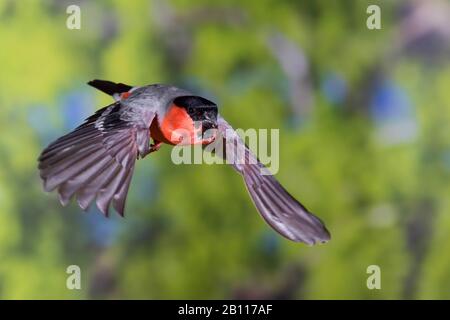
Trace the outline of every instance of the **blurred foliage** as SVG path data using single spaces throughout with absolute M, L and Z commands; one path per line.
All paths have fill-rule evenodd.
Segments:
M 1 72 L 0 79 L 0 299 L 58 298 L 71 299 L 103 298 L 360 298 L 450 298 L 450 207 L 450 65 L 447 37 L 440 41 L 448 47 L 426 47 L 403 26 L 422 1 L 289 1 L 271 0 L 245 1 L 163 0 L 121 1 L 4 1 L 0 1 Z M 219 103 L 221 113 L 236 128 L 280 128 L 280 170 L 277 177 L 288 190 L 325 221 L 333 236 L 329 244 L 312 247 L 290 242 L 272 231 L 258 215 L 239 176 L 228 166 L 173 165 L 168 145 L 138 164 L 127 202 L 126 217 L 104 218 L 94 206 L 85 214 L 73 203 L 66 208 L 60 206 L 56 195 L 43 193 L 36 168 L 39 151 L 52 140 L 69 131 L 96 109 L 109 103 L 110 98 L 83 84 L 95 77 L 132 84 L 169 83 L 190 89 Z M 370 31 L 366 28 L 367 5 L 376 3 L 382 7 L 382 29 Z M 66 289 L 66 268 L 73 263 L 82 269 L 82 291 Z M 66 29 L 66 7 L 71 4 L 81 5 L 82 30 Z M 374 263 L 382 269 L 382 290 L 368 290 L 366 268 Z M 295 94 L 311 97 L 301 102 Z M 442 5 L 440 0 L 425 2 Z

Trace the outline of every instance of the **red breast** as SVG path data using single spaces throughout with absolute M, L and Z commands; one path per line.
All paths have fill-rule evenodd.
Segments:
M 197 130 L 194 126 L 194 122 L 185 109 L 174 104 L 172 104 L 168 109 L 162 120 L 156 119 L 152 123 L 150 128 L 151 136 L 155 140 L 174 145 L 181 144 L 190 144 L 201 143 L 202 141 L 197 138 Z M 184 136 L 184 141 L 182 141 Z

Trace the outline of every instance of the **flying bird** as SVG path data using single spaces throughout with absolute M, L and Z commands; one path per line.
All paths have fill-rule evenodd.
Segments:
M 157 84 L 137 87 L 103 80 L 94 80 L 87 83 L 93 87 L 113 97 L 115 102 L 99 110 L 89 117 L 77 128 L 53 142 L 42 152 L 38 160 L 38 167 L 47 193 L 57 188 L 61 204 L 66 205 L 74 195 L 80 207 L 85 211 L 94 199 L 100 211 L 107 216 L 111 204 L 120 215 L 124 215 L 125 202 L 136 161 L 158 150 L 162 144 L 175 145 L 191 145 L 195 144 L 208 145 L 216 141 L 222 141 L 226 147 L 223 158 L 232 153 L 235 157 L 231 164 L 243 178 L 251 198 L 260 214 L 271 227 L 286 238 L 296 242 L 303 242 L 310 245 L 326 242 L 330 239 L 330 234 L 320 219 L 311 213 L 300 203 L 290 195 L 247 147 L 231 126 L 218 113 L 217 104 L 188 91 L 173 86 Z

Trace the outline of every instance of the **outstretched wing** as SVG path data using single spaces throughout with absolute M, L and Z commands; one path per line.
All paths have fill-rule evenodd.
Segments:
M 312 245 L 318 242 L 325 242 L 330 239 L 330 235 L 322 221 L 311 213 L 300 203 L 287 192 L 268 170 L 247 147 L 239 136 L 229 124 L 220 116 L 218 118 L 218 125 L 219 135 L 223 137 L 225 151 L 222 155 L 243 177 L 248 191 L 257 209 L 267 223 L 278 232 L 285 237 L 293 241 L 306 243 Z
M 57 188 L 61 203 L 66 206 L 72 196 L 76 195 L 79 206 L 85 210 L 94 199 L 100 211 L 107 215 L 111 202 L 118 213 L 123 215 L 125 202 L 136 160 L 139 155 L 143 157 L 148 153 L 150 132 L 149 128 L 154 116 L 154 112 L 122 105 L 119 101 L 111 105 L 99 110 L 73 131 L 50 144 L 42 153 L 38 159 L 40 175 L 44 182 L 45 191 L 51 191 Z

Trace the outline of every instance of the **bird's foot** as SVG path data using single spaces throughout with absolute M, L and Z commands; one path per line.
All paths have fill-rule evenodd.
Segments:
M 149 148 L 147 148 L 144 150 L 138 153 L 137 159 L 138 158 L 139 160 L 139 158 L 143 159 L 144 158 L 151 153 L 159 150 L 162 144 L 162 142 L 158 142 L 156 140 L 154 144 L 150 144 Z
M 155 143 L 151 144 L 150 147 L 149 153 L 151 153 L 159 150 L 162 144 L 162 142 L 159 142 L 155 141 Z

